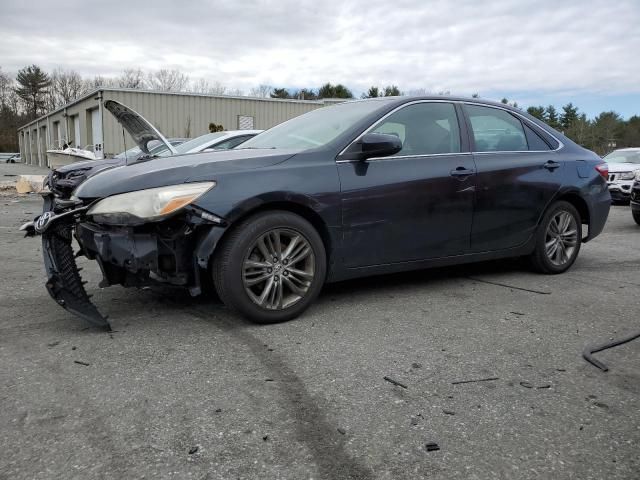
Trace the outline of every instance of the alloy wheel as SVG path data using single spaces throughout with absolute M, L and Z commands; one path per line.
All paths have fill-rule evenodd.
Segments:
M 251 300 L 260 307 L 269 310 L 281 310 L 292 306 L 299 302 L 307 293 L 313 281 L 315 274 L 315 256 L 311 245 L 305 236 L 295 230 L 284 228 L 276 228 L 268 231 L 260 236 L 249 248 L 242 265 L 242 278 L 245 291 Z
M 550 262 L 557 266 L 562 266 L 571 260 L 576 250 L 578 243 L 578 226 L 575 217 L 565 210 L 560 210 L 553 215 L 547 227 L 545 238 L 545 252 Z

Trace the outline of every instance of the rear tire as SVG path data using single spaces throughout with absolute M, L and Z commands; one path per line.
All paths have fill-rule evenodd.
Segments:
M 636 224 L 640 225 L 640 211 L 632 211 L 632 215 L 634 220 L 636 223 Z
M 215 256 L 212 269 L 214 284 L 220 298 L 225 304 L 253 322 L 264 324 L 275 323 L 291 320 L 304 312 L 318 295 L 324 283 L 326 275 L 326 254 L 321 237 L 312 225 L 302 217 L 286 211 L 269 211 L 256 214 L 241 222 L 227 235 Z
M 571 267 L 577 258 L 581 245 L 582 227 L 580 214 L 573 205 L 565 201 L 558 201 L 551 205 L 546 212 L 536 232 L 536 243 L 534 251 L 530 258 L 533 267 L 536 271 L 547 274 L 556 274 L 563 273 Z

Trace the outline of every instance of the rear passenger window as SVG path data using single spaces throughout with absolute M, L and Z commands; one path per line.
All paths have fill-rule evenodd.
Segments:
M 472 105 L 465 105 L 465 109 L 470 119 L 472 129 L 475 142 L 475 151 L 480 152 L 513 151 L 528 151 L 528 147 L 527 138 L 524 131 L 522 123 L 512 115 L 506 111 L 495 108 Z
M 549 145 L 531 128 L 525 124 L 525 132 L 529 148 L 529 150 L 538 151 L 546 150 L 550 150 Z

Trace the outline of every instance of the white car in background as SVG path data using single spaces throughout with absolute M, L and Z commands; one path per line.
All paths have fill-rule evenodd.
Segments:
M 161 156 L 178 155 L 203 152 L 207 151 L 226 150 L 234 148 L 251 138 L 262 132 L 262 130 L 232 130 L 206 134 L 187 141 L 175 147 L 176 153 L 172 153 L 167 149 L 160 152 L 155 152 L 155 155 Z
M 602 158 L 608 165 L 608 178 L 607 182 L 613 202 L 629 203 L 633 183 L 636 173 L 640 171 L 640 148 L 622 148 L 614 151 Z

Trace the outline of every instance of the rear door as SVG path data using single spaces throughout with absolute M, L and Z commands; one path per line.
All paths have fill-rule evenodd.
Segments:
M 401 140 L 404 148 L 395 155 L 381 158 L 371 158 L 365 161 L 337 160 L 342 192 L 345 256 L 344 262 L 349 268 L 435 258 L 468 252 L 473 208 L 473 189 L 475 181 L 475 167 L 468 146 L 466 132 L 462 137 L 459 120 L 462 115 L 451 102 L 416 102 L 401 107 L 379 121 L 368 131 L 397 135 Z
M 471 235 L 471 252 L 489 251 L 515 247 L 526 242 L 534 232 L 538 222 L 545 208 L 562 185 L 562 165 L 551 145 L 537 132 L 538 128 L 505 109 L 485 105 L 465 104 L 464 109 L 467 119 L 477 172 L 476 181 L 476 198 Z

